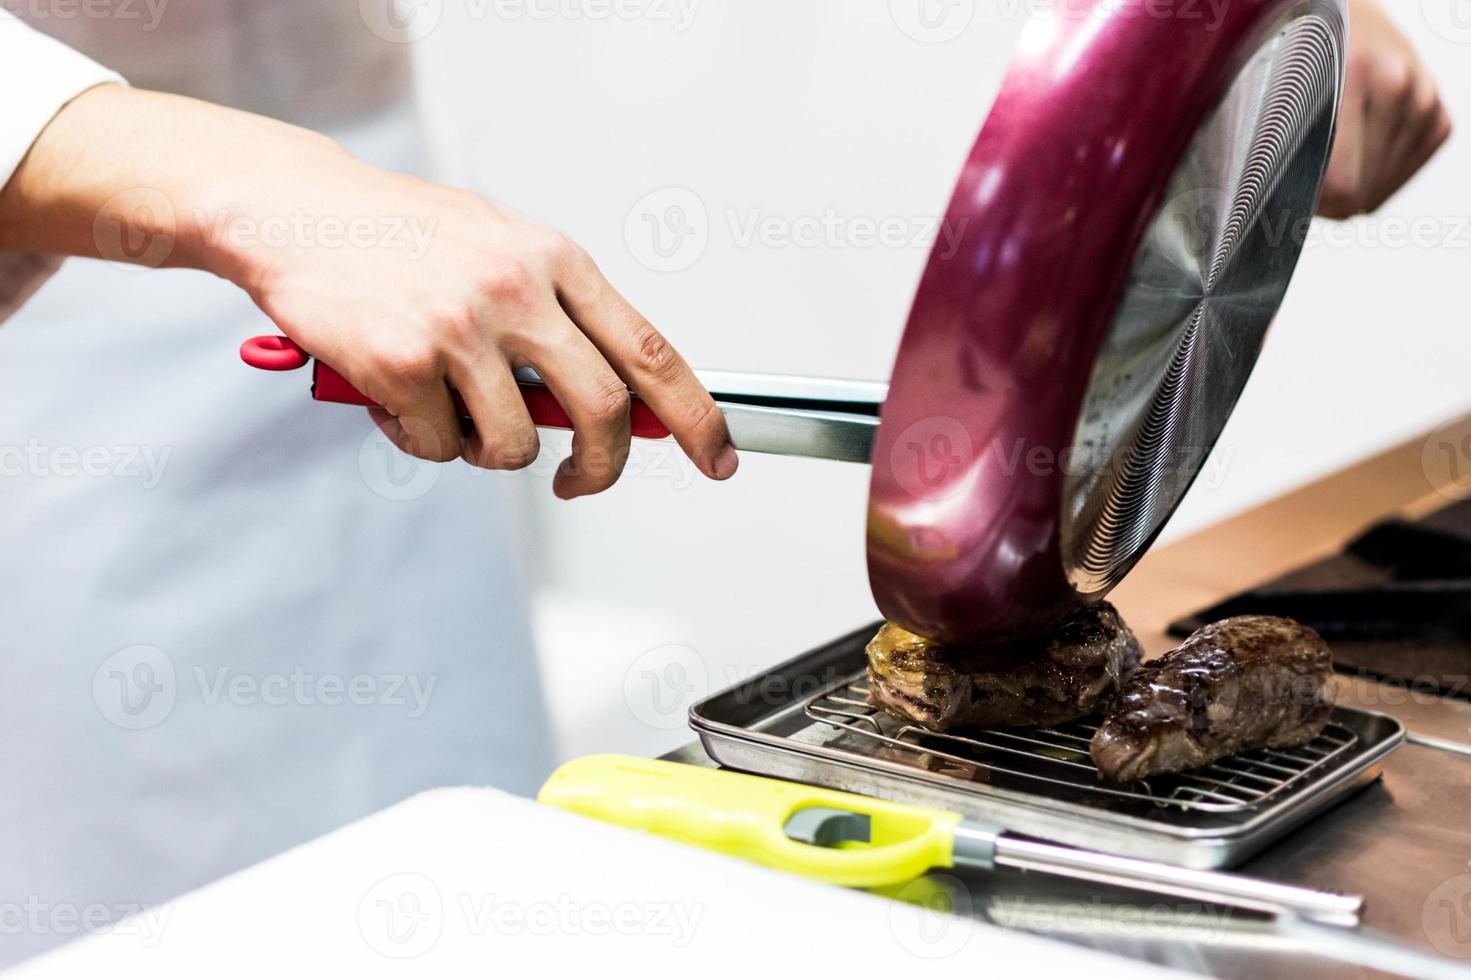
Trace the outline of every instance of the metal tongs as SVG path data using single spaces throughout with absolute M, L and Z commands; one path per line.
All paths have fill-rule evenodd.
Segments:
M 696 371 L 725 417 L 734 446 L 740 451 L 861 463 L 869 462 L 887 387 L 885 383 L 731 372 Z M 274 371 L 295 370 L 313 362 L 313 398 L 324 402 L 365 406 L 376 405 L 329 365 L 311 356 L 285 336 L 262 336 L 246 341 L 239 351 L 244 362 L 258 369 Z M 571 421 L 536 372 L 525 369 L 517 372 L 517 382 L 535 425 L 545 428 L 571 429 Z M 631 409 L 631 431 L 636 438 L 667 439 L 670 431 L 634 393 Z

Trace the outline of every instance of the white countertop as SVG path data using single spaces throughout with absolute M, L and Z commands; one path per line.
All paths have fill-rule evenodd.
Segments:
M 653 976 L 760 975 L 769 971 L 882 976 L 947 964 L 985 976 L 1075 970 L 1093 980 L 1114 975 L 1138 979 L 1167 973 L 1134 962 L 775 872 L 737 860 L 547 808 L 497 791 L 465 788 L 428 792 L 221 881 L 25 964 L 12 973 L 22 980 L 84 977 L 311 976 L 558 976 L 557 969 L 646 970 Z

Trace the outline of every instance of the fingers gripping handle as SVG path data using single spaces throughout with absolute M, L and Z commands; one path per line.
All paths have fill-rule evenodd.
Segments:
M 240 348 L 241 359 L 249 366 L 268 371 L 286 371 L 298 369 L 313 361 L 311 356 L 292 340 L 283 336 L 259 336 L 246 341 Z M 517 381 L 533 423 L 541 428 L 573 429 L 570 418 L 545 384 L 529 381 Z M 341 404 L 376 406 L 376 402 L 364 395 L 329 365 L 317 359 L 314 364 L 313 397 L 319 401 Z M 646 404 L 633 398 L 630 413 L 631 433 L 635 438 L 660 439 L 670 436 L 669 431 Z M 455 406 L 463 418 L 469 414 L 459 395 L 455 393 Z

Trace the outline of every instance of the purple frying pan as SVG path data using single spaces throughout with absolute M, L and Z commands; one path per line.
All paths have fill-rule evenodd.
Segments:
M 932 251 L 907 323 L 874 447 L 868 526 L 868 571 L 875 599 L 886 617 L 922 635 L 945 640 L 979 639 L 1043 628 L 1110 591 L 1154 540 L 1210 452 L 1238 398 L 1297 261 L 1331 147 L 1342 75 L 1345 16 L 1341 0 L 1232 0 L 1221 8 L 1180 0 L 1061 0 L 1050 15 L 1032 19 L 952 197 L 945 221 L 959 248 Z
M 1331 146 L 1342 75 L 1344 21 L 1343 0 L 1057 0 L 1048 15 L 1033 18 L 960 179 L 917 294 L 889 386 L 818 379 L 704 374 L 738 449 L 873 463 L 867 536 L 870 583 L 883 614 L 915 632 L 944 641 L 994 638 L 1044 628 L 1109 592 L 1154 540 L 1214 445 L 1243 387 L 1296 264 Z M 243 360 L 266 371 L 302 368 L 311 357 L 284 337 L 247 340 Z M 315 363 L 313 393 L 318 401 L 372 404 L 330 365 Z M 566 428 L 568 417 L 536 377 L 518 379 L 537 425 Z M 658 438 L 668 431 L 635 397 L 635 435 Z

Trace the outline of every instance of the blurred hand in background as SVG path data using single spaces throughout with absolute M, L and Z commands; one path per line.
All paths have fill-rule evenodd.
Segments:
M 1319 203 L 1319 213 L 1330 218 L 1343 218 L 1377 209 L 1427 162 L 1451 133 L 1451 120 L 1441 101 L 1436 83 L 1408 40 L 1395 25 L 1378 0 L 1349 0 L 1348 50 L 1344 92 L 1337 133 Z

